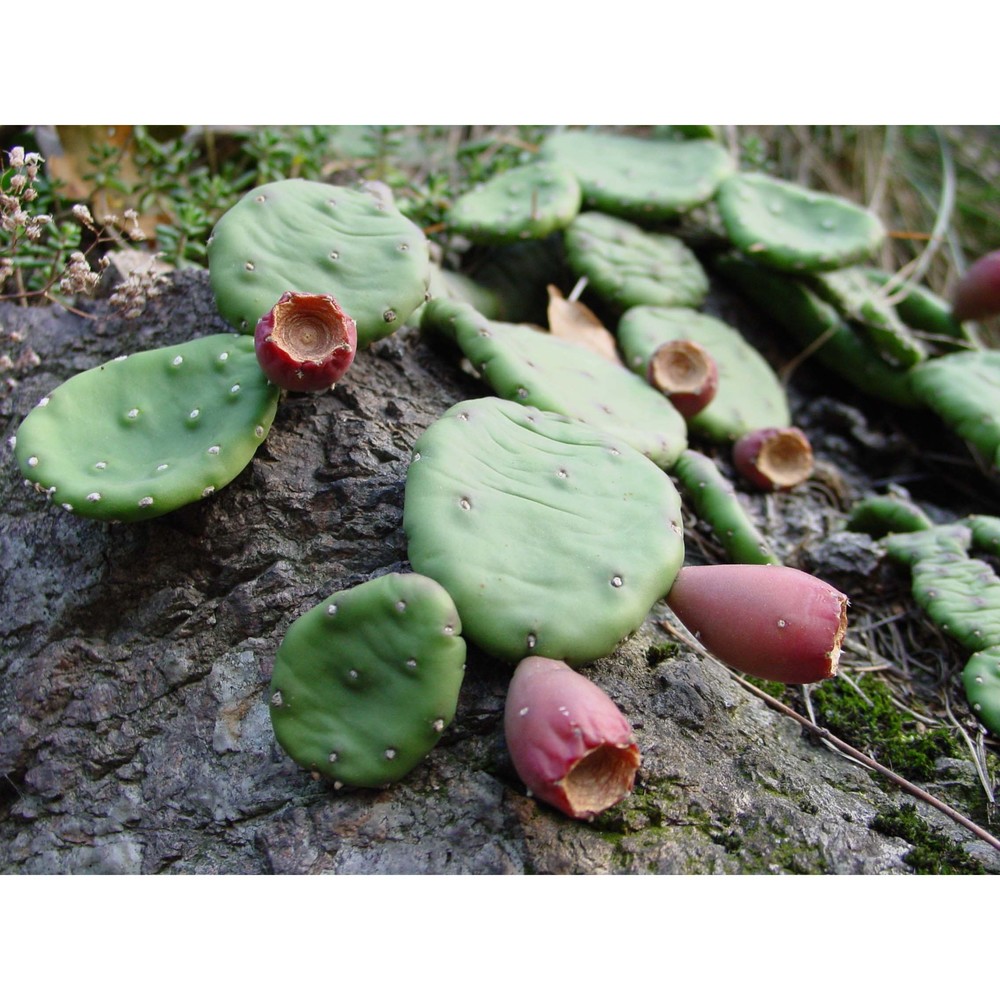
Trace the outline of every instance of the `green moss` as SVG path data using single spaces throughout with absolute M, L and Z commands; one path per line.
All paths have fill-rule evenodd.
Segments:
M 919 731 L 914 721 L 892 703 L 888 686 L 873 674 L 863 674 L 856 682 L 856 687 L 839 678 L 825 682 L 813 690 L 811 695 L 818 722 L 834 734 L 902 776 L 917 782 L 925 782 L 934 779 L 937 760 L 943 756 L 960 757 L 966 756 L 958 742 L 946 729 Z
M 898 808 L 885 811 L 877 815 L 869 826 L 877 832 L 905 840 L 914 846 L 902 859 L 918 874 L 987 874 L 981 863 L 969 857 L 962 847 L 944 836 L 933 831 L 918 814 L 915 805 L 908 803 Z

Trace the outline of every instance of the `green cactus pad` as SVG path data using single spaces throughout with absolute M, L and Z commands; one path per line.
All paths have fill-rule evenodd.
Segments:
M 910 566 L 913 575 L 912 590 L 915 600 L 940 628 L 970 651 L 980 651 L 1000 644 L 1000 582 L 989 563 L 968 556 L 973 534 L 968 525 L 958 522 L 912 533 L 889 536 L 886 541 L 887 554 L 892 558 Z
M 850 531 L 867 533 L 874 538 L 879 538 L 888 533 L 921 531 L 933 527 L 933 523 L 919 507 L 905 496 L 887 495 L 866 498 L 854 504 L 850 511 L 845 527 Z
M 872 278 L 867 268 L 851 267 L 812 275 L 809 283 L 821 297 L 835 307 L 842 317 L 853 323 L 861 336 L 867 338 L 876 352 L 889 363 L 909 368 L 927 358 L 928 352 L 921 340 L 905 325 L 889 297 L 883 290 L 884 285 Z
M 667 593 L 684 558 L 679 498 L 668 476 L 627 444 L 578 421 L 490 396 L 454 406 L 424 432 L 415 444 L 405 488 L 404 525 L 413 570 L 440 581 L 455 601 L 468 639 L 496 657 L 513 665 L 531 653 L 578 664 L 610 654 L 622 639 L 640 626 L 654 603 Z
M 911 380 L 915 393 L 929 407 L 957 434 L 967 442 L 992 472 L 1000 472 L 1000 350 L 970 350 L 950 354 L 927 361 L 911 370 Z
M 722 181 L 716 197 L 719 211 L 727 232 L 734 245 L 749 257 L 774 268 L 796 271 L 821 271 L 844 267 L 868 258 L 884 242 L 885 230 L 879 218 L 865 209 L 839 197 L 809 190 L 793 183 L 762 174 L 737 173 Z
M 895 275 L 873 268 L 865 268 L 864 272 L 869 280 L 882 287 L 891 283 L 888 294 L 901 321 L 912 330 L 932 334 L 936 345 L 943 350 L 959 349 L 975 345 L 973 339 L 963 325 L 954 318 L 950 304 L 924 286 L 905 282 L 900 285 Z
M 542 145 L 539 155 L 570 168 L 580 181 L 586 204 L 601 211 L 638 220 L 668 220 L 710 200 L 723 179 L 734 171 L 735 165 L 727 150 L 717 142 L 706 139 L 678 140 L 652 139 L 608 133 L 568 131 L 551 135 Z
M 1000 646 L 978 651 L 969 659 L 963 671 L 962 678 L 966 697 L 971 707 L 985 727 L 995 735 L 1000 736 Z
M 681 484 L 683 493 L 697 514 L 711 526 L 713 533 L 731 561 L 738 563 L 781 565 L 781 561 L 772 549 L 765 537 L 758 531 L 749 514 L 740 501 L 733 485 L 728 481 L 710 458 L 697 452 L 689 450 L 681 454 L 672 471 Z
M 576 177 L 570 170 L 555 163 L 536 162 L 517 167 L 497 175 L 458 198 L 448 213 L 447 222 L 451 229 L 475 242 L 490 244 L 542 238 L 552 232 L 566 228 L 580 211 L 582 192 Z
M 429 302 L 421 324 L 424 330 L 435 329 L 454 339 L 467 358 L 500 396 L 525 405 L 575 418 L 620 438 L 664 469 L 670 467 L 687 444 L 686 422 L 665 397 L 627 369 L 604 359 L 593 351 L 524 326 L 486 320 L 470 306 L 437 300 Z
M 705 348 L 715 361 L 718 371 L 718 387 L 715 397 L 708 406 L 688 421 L 691 431 L 716 442 L 732 442 L 751 430 L 787 426 L 792 422 L 786 395 L 773 369 L 736 329 L 713 317 L 691 309 L 639 306 L 626 311 L 620 319 L 616 333 L 623 357 L 632 370 L 645 376 L 651 359 L 662 344 L 676 340 L 690 340 Z
M 29 413 L 17 431 L 15 454 L 23 475 L 38 489 L 69 512 L 104 520 L 136 521 L 155 517 L 207 496 L 229 483 L 249 462 L 268 433 L 276 410 L 280 391 L 267 382 L 257 362 L 252 339 L 236 334 L 218 334 L 121 358 L 76 375 L 54 390 Z
M 455 605 L 442 586 L 421 575 L 394 573 L 331 595 L 293 623 L 277 651 L 270 689 L 270 713 L 275 735 L 282 748 L 300 765 L 345 785 L 376 787 L 401 779 L 431 751 L 453 718 L 464 673 L 466 647 Z
M 708 292 L 708 279 L 697 258 L 683 242 L 669 235 L 647 233 L 631 222 L 597 212 L 585 212 L 578 216 L 565 231 L 565 243 L 568 260 L 577 274 L 586 277 L 597 294 L 615 306 L 624 309 L 635 305 L 699 306 Z
M 864 393 L 900 406 L 916 408 L 921 404 L 909 377 L 918 368 L 904 369 L 888 363 L 844 320 L 833 306 L 823 300 L 797 278 L 771 270 L 734 255 L 726 255 L 715 260 L 715 268 L 802 346 L 809 349 L 811 356 Z
M 359 349 L 399 328 L 424 300 L 430 273 L 428 242 L 420 229 L 392 206 L 369 193 L 302 179 L 276 181 L 251 190 L 219 220 L 213 231 L 208 254 L 211 281 L 220 314 L 239 332 L 252 334 L 259 319 L 288 291 L 332 295 L 357 324 Z

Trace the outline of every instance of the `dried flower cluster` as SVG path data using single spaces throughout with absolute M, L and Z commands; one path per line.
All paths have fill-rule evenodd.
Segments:
M 17 386 L 17 376 L 38 366 L 42 361 L 37 353 L 29 346 L 25 344 L 23 334 L 17 330 L 6 331 L 0 327 L 0 398 L 4 397 Z
M 135 318 L 141 314 L 148 301 L 157 297 L 161 291 L 161 287 L 167 280 L 164 274 L 157 270 L 157 261 L 154 257 L 145 271 L 132 270 L 124 280 L 115 287 L 109 299 L 110 303 L 119 314 L 129 319 Z

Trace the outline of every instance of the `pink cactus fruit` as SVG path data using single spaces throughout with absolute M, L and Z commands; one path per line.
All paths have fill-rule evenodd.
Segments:
M 682 567 L 666 599 L 669 607 L 710 653 L 730 666 L 760 678 L 790 684 L 814 683 L 836 675 L 842 642 L 847 626 L 847 597 L 831 586 L 805 572 L 789 567 L 773 565 L 724 564 L 720 565 Z
M 294 391 L 317 392 L 331 388 L 343 375 L 354 360 L 357 348 L 357 332 L 355 322 L 330 295 L 290 292 L 283 294 L 271 311 L 258 321 L 255 331 L 255 348 L 258 361 L 268 380 L 278 387 Z
M 508 689 L 504 720 L 506 741 L 515 769 L 531 793 L 574 819 L 590 819 L 621 800 L 631 791 L 641 757 L 626 717 L 599 687 L 561 661 L 533 655 L 519 662 Z
M 683 340 L 670 340 L 661 345 L 651 357 L 647 373 L 647 381 L 668 397 L 678 411 L 688 420 L 710 404 L 717 394 L 719 377 L 717 364 L 709 352 L 701 345 L 693 341 Z
M 954 318 L 960 322 L 987 318 L 1000 313 L 1000 249 L 990 253 L 977 260 L 957 283 L 952 299 L 952 311 Z
M 813 452 L 808 437 L 799 429 L 794 427 L 756 429 L 745 434 L 734 443 L 732 455 L 734 466 L 741 476 L 759 489 L 771 491 L 789 489 L 808 479 L 814 468 Z

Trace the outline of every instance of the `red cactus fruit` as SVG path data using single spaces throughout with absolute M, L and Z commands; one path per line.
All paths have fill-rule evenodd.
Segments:
M 762 490 L 787 490 L 806 480 L 812 473 L 814 465 L 813 454 L 809 440 L 802 431 L 795 427 L 758 429 L 745 433 L 733 446 L 732 458 L 737 472 L 750 483 Z
M 952 312 L 955 319 L 959 321 L 983 319 L 1000 313 L 1000 250 L 992 252 L 977 260 L 959 281 L 955 289 L 952 300 Z
M 667 604 L 711 654 L 733 667 L 760 678 L 791 684 L 814 683 L 836 675 L 842 641 L 847 627 L 847 597 L 828 584 L 798 569 L 775 565 L 727 564 L 681 568 L 667 597 Z
M 255 330 L 255 348 L 258 361 L 268 380 L 278 387 L 295 391 L 314 392 L 329 389 L 342 377 L 353 361 L 357 348 L 357 334 L 355 322 L 330 295 L 285 292 L 268 314 L 260 319 Z
M 561 661 L 535 656 L 522 660 L 515 671 L 508 690 L 504 722 L 507 745 L 516 771 L 533 795 L 576 819 L 591 819 L 630 793 L 641 758 L 628 721 L 608 696 L 596 685 Z
M 696 342 L 684 340 L 673 340 L 665 343 L 658 348 L 649 361 L 646 380 L 669 398 L 675 407 L 686 419 L 692 417 L 705 408 L 715 397 L 718 387 L 718 370 L 715 360 L 707 350 Z

